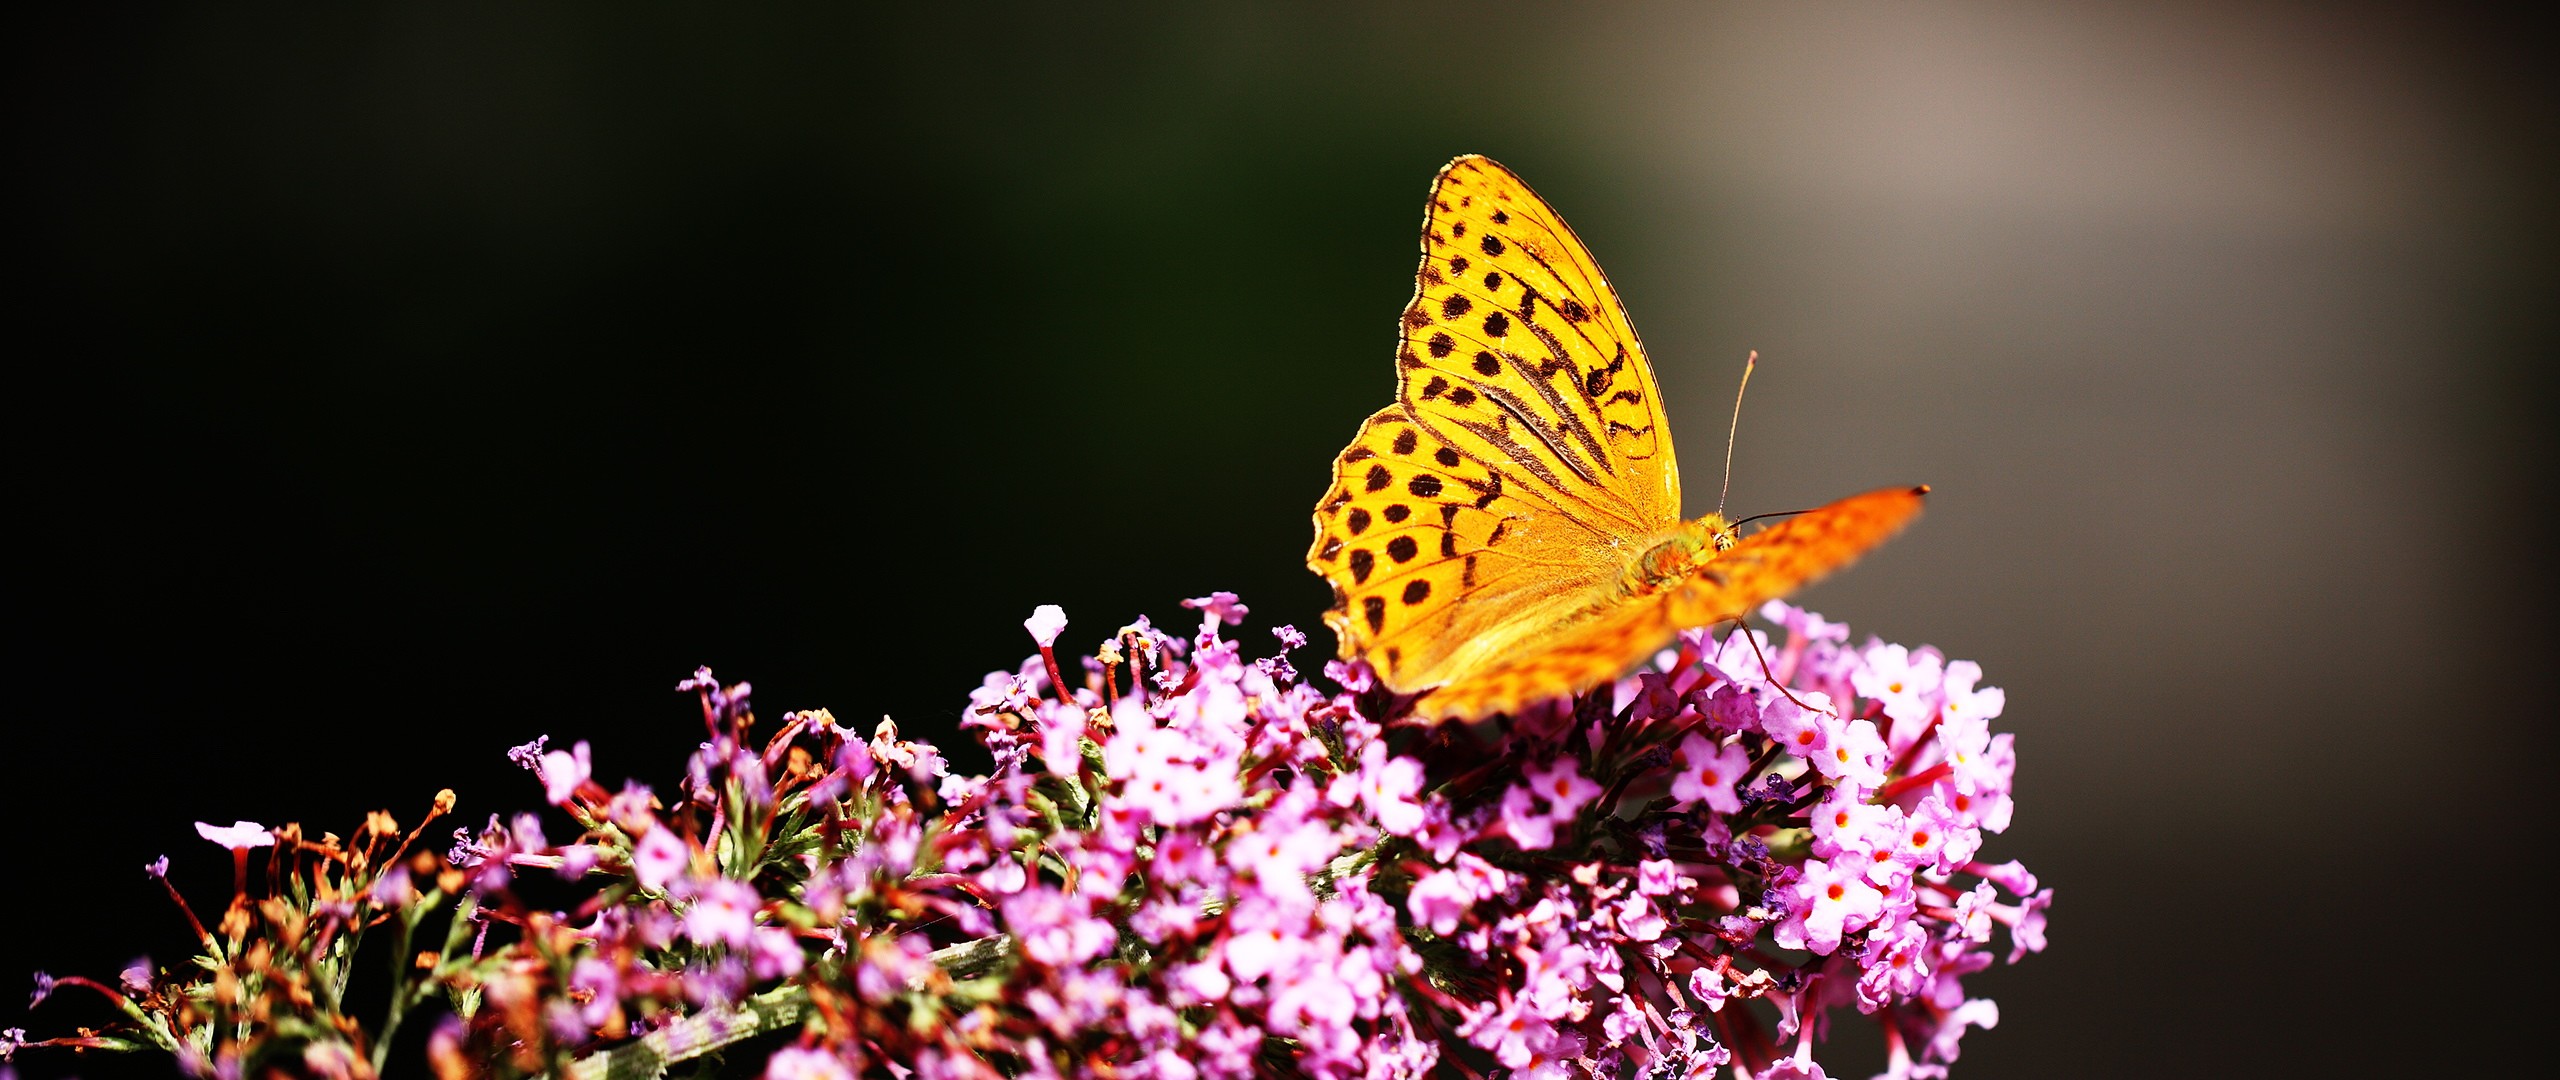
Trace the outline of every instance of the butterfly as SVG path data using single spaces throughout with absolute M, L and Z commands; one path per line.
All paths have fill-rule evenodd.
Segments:
M 1430 721 L 1504 714 L 1614 678 L 1661 647 L 1679 630 L 1734 619 L 1852 560 L 1899 529 L 1919 512 L 1926 486 L 1879 489 L 1801 513 L 1745 536 L 1719 513 L 1683 521 L 1678 468 L 1658 386 L 1624 307 L 1589 252 L 1555 211 L 1505 166 L 1472 154 L 1454 159 L 1437 174 L 1426 209 L 1416 293 L 1401 317 L 1397 401 L 1369 417 L 1335 462 L 1332 486 L 1315 509 L 1308 566 L 1331 585 L 1335 602 L 1325 616 L 1345 660 L 1366 659 L 1387 689 L 1420 696 L 1414 715 Z

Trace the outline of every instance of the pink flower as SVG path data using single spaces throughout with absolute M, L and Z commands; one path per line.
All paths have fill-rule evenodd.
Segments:
M 1080 893 L 1069 893 L 1041 883 L 1004 898 L 999 904 L 1007 925 L 1016 936 L 1016 944 L 1025 958 L 1053 967 L 1077 966 L 1112 949 L 1118 936 L 1109 922 L 1093 917 L 1091 899 Z
M 1036 607 L 1034 613 L 1023 624 L 1038 645 L 1044 648 L 1052 647 L 1069 622 L 1060 605 L 1044 604 Z
M 763 1080 L 852 1080 L 856 1075 L 851 1065 L 820 1049 L 799 1047 L 784 1047 L 768 1058 Z
M 554 805 L 564 805 L 579 787 L 589 780 L 591 772 L 589 743 L 582 740 L 569 752 L 553 750 L 541 754 L 541 768 L 536 770 L 545 786 L 547 801 Z
M 1037 706 L 1035 714 L 1040 726 L 1042 762 L 1051 775 L 1070 778 L 1079 774 L 1083 765 L 1081 745 L 1087 731 L 1087 715 L 1083 709 L 1044 700 Z
M 243 820 L 226 827 L 218 827 L 200 821 L 195 823 L 195 829 L 202 837 L 234 851 L 245 851 L 252 848 L 274 846 L 275 838 L 271 830 L 257 823 Z
M 1810 761 L 1829 746 L 1840 723 L 1826 695 L 1802 693 L 1797 696 L 1814 709 L 1809 710 L 1783 697 L 1771 700 L 1764 708 L 1761 719 L 1763 731 L 1789 754 Z
M 1830 622 L 1818 614 L 1772 599 L 1761 607 L 1760 614 L 1763 619 L 1779 624 L 1793 635 L 1809 641 L 1845 641 L 1849 635 L 1849 628 L 1844 624 Z
M 1668 922 L 1645 895 L 1639 892 L 1628 894 L 1613 911 L 1619 928 L 1629 939 L 1639 942 L 1648 942 L 1660 939 L 1669 926 Z
M 2047 917 L 2045 911 L 2052 902 L 2055 891 L 2049 888 L 2025 899 L 2006 921 L 2011 931 L 2012 949 L 2006 959 L 2008 963 L 2014 964 L 2030 953 L 2043 951 L 2046 946 L 2045 929 Z
M 1708 966 L 1701 966 L 1692 972 L 1687 984 L 1688 988 L 1697 1001 L 1710 1012 L 1720 1011 L 1729 996 L 1729 981 L 1718 969 Z
M 1542 850 L 1554 844 L 1554 823 L 1548 815 L 1538 812 L 1534 806 L 1534 798 L 1526 787 L 1513 786 L 1506 789 L 1499 805 L 1500 821 L 1504 831 L 1522 850 Z
M 1649 896 L 1671 896 L 1683 887 L 1683 880 L 1678 872 L 1678 863 L 1668 859 L 1644 859 L 1638 863 L 1637 889 L 1639 893 Z
M 1883 895 L 1865 878 L 1862 864 L 1872 861 L 1851 857 L 1833 861 L 1809 860 L 1804 864 L 1804 877 L 1795 887 L 1797 909 L 1778 931 L 1779 944 L 1827 955 L 1836 950 L 1844 934 L 1862 928 L 1882 910 Z
M 2020 861 L 2012 860 L 1998 865 L 1988 865 L 1976 862 L 1967 864 L 1962 870 L 1980 877 L 2007 890 L 2014 895 L 2024 896 L 2033 893 L 2037 886 L 2037 878 Z
M 1385 742 L 1371 742 L 1362 750 L 1362 768 L 1357 775 L 1355 791 L 1360 802 L 1382 830 L 1395 835 L 1410 836 L 1422 828 L 1424 820 L 1423 806 L 1416 800 L 1424 778 L 1422 764 L 1409 758 L 1389 756 Z
M 690 890 L 693 902 L 684 914 L 683 931 L 689 939 L 705 945 L 721 944 L 738 947 L 747 945 L 755 929 L 755 918 L 763 899 L 751 885 L 728 878 L 711 878 L 694 883 Z
M 665 891 L 674 880 L 688 869 L 691 856 L 690 847 L 668 827 L 661 824 L 654 827 L 642 837 L 634 850 L 632 858 L 633 873 L 642 886 L 653 891 Z
M 1423 923 L 1444 936 L 1455 931 L 1458 921 L 1475 902 L 1493 898 L 1511 887 L 1509 875 L 1473 854 L 1460 853 L 1453 867 L 1428 873 L 1417 880 L 1408 895 L 1408 907 L 1417 922 Z
M 1733 788 L 1749 764 L 1749 754 L 1737 743 L 1721 747 L 1700 735 L 1693 733 L 1685 736 L 1673 759 L 1677 770 L 1672 782 L 1671 794 L 1683 809 L 1702 800 L 1717 813 L 1738 813 L 1742 806 Z
M 1551 818 L 1561 823 L 1571 821 L 1588 802 L 1602 794 L 1603 790 L 1597 783 L 1583 777 L 1575 760 L 1565 756 L 1541 768 L 1533 768 L 1528 772 L 1529 789 L 1551 805 Z
M 1918 923 L 1906 922 L 1889 934 L 1880 931 L 1870 942 L 1856 990 L 1860 1011 L 1871 1013 L 1895 1000 L 1914 997 L 1926 983 L 1929 935 Z
M 2000 1019 L 1996 1003 L 1987 999 L 1966 1000 L 1942 1016 L 1929 1040 L 1929 1056 L 1943 1062 L 1954 1062 L 1959 1056 L 1959 1043 L 1967 1027 L 1994 1028 Z
M 1947 662 L 1939 687 L 1940 707 L 1942 722 L 1960 717 L 1987 720 L 1997 718 L 2005 708 L 2005 691 L 1995 687 L 1975 688 L 1983 673 L 1978 662 L 1960 660 Z
M 1882 784 L 1889 761 L 1884 741 L 1871 721 L 1860 719 L 1848 723 L 1828 740 L 1828 744 L 1809 756 L 1809 760 L 1822 775 L 1860 791 L 1871 791 Z
M 1859 695 L 1881 702 L 1887 717 L 1894 721 L 1897 738 L 1907 740 L 1903 734 L 1908 727 L 1912 736 L 1936 714 L 1937 696 L 1943 675 L 1942 658 L 1934 649 L 1911 650 L 1899 645 L 1871 640 L 1862 651 L 1865 666 L 1852 673 L 1851 682 Z

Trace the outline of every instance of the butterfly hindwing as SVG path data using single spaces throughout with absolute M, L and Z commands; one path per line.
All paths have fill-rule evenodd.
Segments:
M 1334 587 L 1335 605 L 1325 616 L 1347 655 L 1367 658 L 1391 687 L 1409 690 L 1442 682 L 1464 670 L 1470 656 L 1515 645 L 1603 590 L 1622 570 L 1606 535 L 1520 489 L 1505 472 L 1458 452 L 1396 405 L 1374 414 L 1337 460 L 1333 487 L 1314 515 L 1317 533 L 1308 563 Z

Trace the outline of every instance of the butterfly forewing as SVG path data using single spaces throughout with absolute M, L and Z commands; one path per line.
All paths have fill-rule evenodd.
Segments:
M 1459 157 L 1440 172 L 1427 208 L 1416 294 L 1402 317 L 1400 399 L 1418 421 L 1464 453 L 1514 474 L 1515 482 L 1627 536 L 1646 535 L 1678 521 L 1680 498 L 1675 457 L 1654 377 L 1621 302 L 1571 228 L 1518 177 L 1487 158 Z
M 1506 650 L 1436 689 L 1415 707 L 1430 717 L 1469 717 L 1509 711 L 1557 693 L 1576 692 L 1615 676 L 1654 653 L 1675 630 L 1747 616 L 1764 603 L 1843 566 L 1902 527 L 1919 511 L 1926 489 L 1893 488 L 1851 497 L 1785 520 L 1725 550 L 1682 584 L 1658 593 L 1623 597 L 1582 610 L 1547 625 L 1535 648 Z
M 1692 626 L 1749 614 L 1765 603 L 1853 562 L 1859 556 L 1898 531 L 1920 512 L 1928 487 L 1882 489 L 1843 499 L 1783 520 L 1744 539 L 1706 564 L 1676 596 L 1671 616 L 1683 626 Z

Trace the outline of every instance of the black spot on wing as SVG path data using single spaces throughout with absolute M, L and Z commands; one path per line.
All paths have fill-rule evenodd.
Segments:
M 1453 352 L 1456 344 L 1454 338 L 1446 332 L 1437 332 L 1427 341 L 1426 347 L 1434 358 L 1445 358 Z
M 1418 445 L 1418 435 L 1416 431 L 1409 427 L 1398 433 L 1393 442 L 1391 448 L 1392 452 L 1400 456 L 1411 455 Z
M 1400 524 L 1408 519 L 1411 515 L 1411 508 L 1402 502 L 1389 505 L 1383 512 L 1384 518 L 1390 523 Z
M 1355 549 L 1349 558 L 1349 566 L 1353 574 L 1355 584 L 1363 584 L 1374 569 L 1376 556 L 1367 549 Z
M 1480 249 L 1488 256 L 1500 256 L 1507 250 L 1505 244 L 1498 238 L 1491 234 L 1485 234 L 1480 241 Z
M 1372 522 L 1371 516 L 1367 510 L 1362 508 L 1354 508 L 1346 519 L 1346 525 L 1350 534 L 1356 537 L 1364 532 Z
M 1366 491 L 1373 492 L 1382 490 L 1392 482 L 1392 473 L 1383 465 L 1373 465 L 1366 475 L 1364 481 Z
M 1363 598 L 1362 603 L 1363 615 L 1372 633 L 1382 632 L 1386 611 L 1386 603 L 1383 597 L 1371 596 Z
M 1408 483 L 1407 488 L 1410 493 L 1419 498 L 1429 499 L 1438 496 L 1444 487 L 1439 477 L 1425 473 L 1415 475 Z
M 1430 596 L 1431 587 L 1428 581 L 1417 578 L 1409 582 L 1404 589 L 1402 595 L 1403 602 L 1408 606 L 1420 604 Z
M 1398 564 L 1410 562 L 1418 553 L 1418 546 L 1410 535 L 1401 535 L 1393 538 L 1389 543 L 1386 550 L 1389 556 Z
M 1435 451 L 1434 458 L 1437 463 L 1446 468 L 1455 468 L 1461 463 L 1461 457 L 1455 450 L 1449 447 L 1444 446 Z
M 1441 307 L 1443 318 L 1453 319 L 1463 316 L 1472 309 L 1472 301 L 1462 294 L 1452 293 L 1443 300 Z

